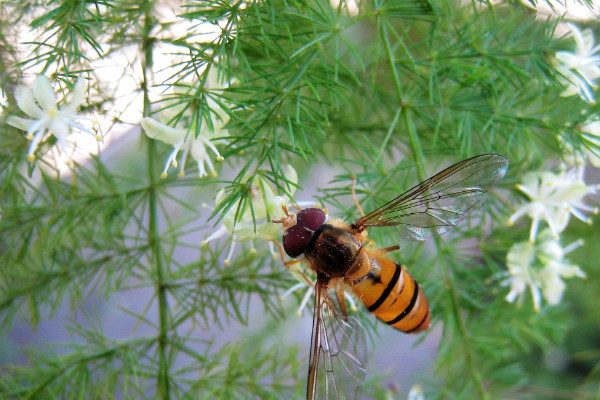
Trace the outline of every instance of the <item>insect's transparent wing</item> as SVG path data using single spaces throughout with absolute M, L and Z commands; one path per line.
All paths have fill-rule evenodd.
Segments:
M 327 291 L 327 284 L 318 280 L 316 284 L 313 322 L 307 390 L 307 400 L 358 400 L 362 398 L 361 394 L 366 372 L 366 339 L 363 327 L 356 318 L 343 316 L 335 311 L 333 303 Z
M 442 171 L 356 221 L 352 226 L 355 229 L 363 227 L 384 226 L 396 226 L 404 238 L 419 240 L 425 240 L 454 228 L 473 208 L 480 204 L 489 188 L 496 182 L 502 178 L 508 168 L 508 160 L 500 155 L 490 154 L 483 154 L 460 162 Z

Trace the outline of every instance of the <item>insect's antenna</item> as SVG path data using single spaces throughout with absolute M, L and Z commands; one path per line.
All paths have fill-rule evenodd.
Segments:
M 351 177 L 352 186 L 351 184 L 351 190 L 352 198 L 355 204 L 361 215 L 362 216 L 364 216 L 365 215 L 363 210 L 358 201 L 356 195 L 356 178 L 353 174 Z

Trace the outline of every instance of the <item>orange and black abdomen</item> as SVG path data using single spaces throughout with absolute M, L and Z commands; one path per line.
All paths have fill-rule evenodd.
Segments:
M 411 333 L 419 332 L 428 328 L 430 324 L 430 312 L 426 297 L 413 277 L 407 272 L 405 267 L 394 262 L 382 256 L 374 256 L 370 257 L 372 268 L 368 275 L 354 283 L 350 284 L 351 288 L 372 314 L 389 325 L 404 332 Z

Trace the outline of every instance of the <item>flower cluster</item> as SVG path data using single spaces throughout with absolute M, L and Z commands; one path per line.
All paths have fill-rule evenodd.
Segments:
M 216 148 L 215 143 L 227 143 L 225 140 L 221 139 L 213 143 L 213 138 L 224 135 L 216 130 L 212 132 L 204 125 L 197 137 L 194 137 L 195 133 L 190 130 L 174 128 L 160 122 L 152 118 L 147 117 L 141 120 L 141 124 L 148 137 L 164 142 L 173 146 L 173 150 L 168 157 L 161 175 L 163 178 L 167 178 L 167 172 L 170 166 L 180 167 L 179 176 L 183 176 L 186 161 L 189 154 L 196 160 L 198 165 L 199 177 L 203 177 L 208 176 L 207 168 L 214 177 L 216 172 L 208 150 L 211 150 L 216 156 L 217 161 L 223 161 L 224 159 Z M 182 149 L 183 151 L 182 159 L 178 163 L 177 156 Z
M 579 177 L 583 178 L 585 168 L 588 163 L 600 169 L 600 121 L 595 115 L 577 127 L 580 132 L 579 137 L 581 141 L 580 145 L 576 147 L 568 141 L 562 136 L 557 137 L 560 144 L 563 155 L 563 159 L 566 164 L 573 166 L 577 168 Z
M 528 0 L 520 0 L 522 4 L 536 10 L 538 14 L 538 19 L 547 20 L 550 18 L 558 19 L 562 21 L 579 21 L 584 22 L 597 20 L 600 15 L 600 10 L 598 0 L 592 0 L 589 2 L 582 2 L 579 0 L 548 0 L 532 2 Z
M 69 148 L 67 140 L 71 134 L 71 128 L 75 128 L 94 136 L 99 142 L 101 138 L 88 129 L 74 121 L 83 118 L 75 114 L 85 97 L 85 81 L 79 77 L 72 90 L 72 99 L 70 103 L 66 103 L 59 109 L 57 99 L 49 79 L 43 75 L 39 75 L 35 80 L 32 90 L 25 86 L 18 86 L 14 94 L 19 108 L 32 119 L 28 119 L 16 116 L 9 116 L 6 123 L 27 132 L 26 138 L 30 141 L 27 156 L 28 161 L 35 161 L 35 152 L 43 140 L 51 134 L 56 138 L 60 150 L 64 152 Z
M 583 162 L 580 162 L 580 165 L 583 165 L 585 161 L 589 161 L 595 168 L 600 168 L 600 120 L 596 118 L 591 120 L 590 120 L 584 124 L 579 128 L 585 141 L 587 142 L 584 147 L 582 153 Z
M 224 160 L 215 144 L 228 144 L 227 140 L 222 138 L 228 134 L 225 126 L 230 118 L 226 110 L 209 95 L 205 95 L 207 108 L 214 114 L 208 122 L 206 115 L 198 133 L 196 130 L 198 121 L 192 118 L 192 122 L 184 128 L 175 128 L 148 117 L 141 120 L 141 124 L 148 137 L 172 145 L 173 149 L 166 161 L 162 174 L 163 179 L 167 177 L 167 172 L 171 165 L 180 167 L 179 176 L 183 176 L 186 161 L 189 154 L 196 160 L 200 178 L 210 175 L 216 176 L 216 173 L 209 150 L 216 156 L 216 161 L 220 162 Z M 219 86 L 216 74 L 216 68 L 211 68 L 206 79 L 204 90 L 212 89 Z M 177 109 L 182 108 L 180 104 L 167 109 L 172 113 Z M 179 162 L 177 157 L 180 151 L 184 152 Z
M 560 79 L 565 88 L 561 95 L 565 97 L 572 96 L 577 94 L 584 100 L 590 103 L 594 103 L 595 101 L 593 90 L 596 86 L 595 80 L 600 77 L 600 55 L 598 54 L 600 50 L 600 46 L 594 46 L 593 30 L 589 29 L 581 31 L 575 24 L 568 24 L 569 30 L 576 44 L 575 52 L 560 51 L 555 54 L 556 63 L 556 68 L 560 75 Z
M 545 171 L 541 172 L 531 172 L 524 175 L 522 184 L 517 185 L 517 189 L 521 191 L 529 198 L 528 202 L 523 203 L 509 219 L 507 224 L 511 225 L 523 215 L 528 215 L 532 220 L 529 239 L 531 243 L 535 241 L 540 221 L 544 220 L 555 238 L 566 228 L 571 215 L 587 223 L 591 223 L 591 219 L 583 213 L 587 211 L 597 213 L 597 209 L 588 206 L 583 203 L 583 198 L 587 195 L 596 192 L 597 188 L 586 185 L 574 169 L 570 171 L 562 171 L 557 174 Z
M 413 385 L 410 390 L 407 397 L 407 400 L 425 400 L 423 390 L 420 385 Z
M 523 203 L 509 219 L 507 224 L 511 225 L 526 214 L 532 221 L 530 230 L 529 241 L 513 244 L 507 255 L 507 262 L 509 278 L 505 280 L 505 285 L 511 288 L 505 300 L 512 302 L 521 298 L 528 287 L 531 292 L 535 309 L 540 310 L 542 295 L 551 306 L 557 304 L 562 297 L 565 285 L 562 279 L 576 276 L 585 277 L 584 273 L 576 266 L 564 261 L 564 255 L 583 244 L 581 240 L 562 249 L 559 240 L 559 235 L 566 228 L 571 216 L 590 224 L 591 220 L 584 212 L 594 212 L 598 210 L 583 203 L 583 198 L 587 195 L 596 192 L 597 188 L 586 185 L 576 170 L 556 172 L 530 172 L 523 177 L 523 183 L 516 187 L 529 198 L 528 202 Z M 545 221 L 548 227 L 537 234 L 541 221 Z
M 269 241 L 271 246 L 271 252 L 276 255 L 272 247 L 272 241 L 276 240 L 280 234 L 280 225 L 270 222 L 285 216 L 282 206 L 287 206 L 291 199 L 286 196 L 277 195 L 270 183 L 258 174 L 251 183 L 249 190 L 250 205 L 248 203 L 237 218 L 241 204 L 241 199 L 231 206 L 224 215 L 220 227 L 201 243 L 206 244 L 229 233 L 232 237 L 232 244 L 228 255 L 224 262 L 229 265 L 234 250 L 236 242 L 252 241 L 258 239 Z M 285 172 L 285 178 L 289 183 L 287 189 L 289 196 L 293 195 L 298 178 L 295 169 L 288 165 Z M 217 195 L 214 203 L 218 204 L 225 198 L 225 190 L 220 190 Z
M 318 207 L 314 202 L 302 202 L 296 203 L 290 198 L 294 193 L 298 178 L 296 171 L 292 166 L 288 165 L 285 170 L 284 177 L 287 182 L 286 195 L 278 195 L 268 180 L 258 174 L 253 180 L 249 188 L 249 203 L 240 211 L 242 199 L 234 203 L 224 215 L 220 226 L 202 242 L 203 246 L 226 235 L 231 235 L 231 244 L 229 252 L 224 261 L 224 265 L 230 265 L 236 243 L 250 241 L 253 247 L 255 239 L 269 242 L 270 250 L 275 259 L 278 255 L 273 246 L 282 237 L 281 224 L 271 222 L 286 217 L 283 207 L 288 208 L 305 206 Z M 293 293 L 300 290 L 306 290 L 298 309 L 297 313 L 300 317 L 314 292 L 314 277 L 308 276 L 298 263 L 289 264 L 288 269 L 298 282 L 283 293 L 280 297 L 282 302 Z M 349 304 L 352 311 L 357 310 L 355 301 L 349 293 L 345 292 L 345 297 Z M 214 203 L 219 204 L 225 197 L 225 190 L 219 190 Z M 312 275 L 312 271 L 308 271 L 308 275 Z M 254 247 L 250 250 L 254 252 Z
M 506 286 L 510 286 L 510 291 L 506 297 L 507 301 L 512 302 L 516 300 L 521 301 L 525 291 L 529 288 L 533 299 L 534 307 L 537 312 L 540 308 L 542 296 L 551 306 L 560 303 L 565 286 L 562 278 L 585 277 L 584 273 L 578 266 L 570 264 L 563 256 L 580 246 L 584 242 L 581 239 L 563 248 L 558 241 L 548 229 L 544 229 L 539 236 L 539 241 L 535 244 L 531 242 L 522 242 L 514 244 L 510 249 L 507 255 L 507 265 L 511 277 L 505 281 Z

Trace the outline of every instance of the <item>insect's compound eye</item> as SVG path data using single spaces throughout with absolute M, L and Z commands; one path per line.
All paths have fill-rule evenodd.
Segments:
M 326 220 L 326 215 L 324 211 L 320 209 L 316 208 L 308 208 L 300 211 L 297 215 L 297 224 L 302 226 L 312 231 L 316 231 Z
M 304 253 L 309 244 L 313 234 L 302 226 L 298 225 L 295 225 L 286 230 L 283 236 L 283 245 L 284 249 L 289 256 L 295 258 Z

